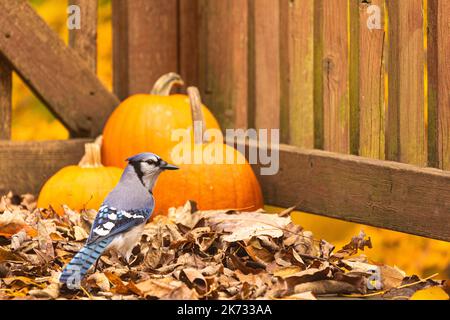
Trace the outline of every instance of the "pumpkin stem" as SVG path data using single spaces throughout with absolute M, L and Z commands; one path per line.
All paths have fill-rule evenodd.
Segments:
M 102 167 L 100 145 L 97 143 L 88 143 L 86 144 L 85 145 L 85 153 L 83 157 L 79 163 L 79 166 L 83 168 L 93 168 Z
M 202 106 L 201 97 L 199 90 L 195 87 L 188 87 L 187 91 L 190 101 L 191 110 L 194 130 L 194 144 L 201 144 L 204 142 L 203 135 L 206 129 L 206 125 L 203 114 L 202 110 Z
M 180 85 L 180 86 L 184 85 L 184 82 L 179 74 L 172 72 L 164 75 L 159 78 L 155 83 L 153 88 L 151 92 L 152 95 L 167 96 L 169 96 L 173 86 L 176 85 Z

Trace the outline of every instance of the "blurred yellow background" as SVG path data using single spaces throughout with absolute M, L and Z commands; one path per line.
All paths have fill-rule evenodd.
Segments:
M 350 240 L 352 236 L 358 234 L 361 229 L 372 238 L 373 248 L 364 253 L 375 262 L 396 265 L 410 274 L 417 274 L 424 277 L 439 272 L 439 278 L 450 278 L 450 243 L 428 239 L 332 219 L 294 211 L 292 215 L 294 221 L 306 229 L 314 232 L 316 238 L 322 238 L 332 243 L 339 248 Z M 13 103 L 14 107 L 12 133 L 13 140 L 35 140 L 68 139 L 68 131 L 52 115 L 46 108 L 31 92 L 15 74 L 14 78 Z M 112 62 L 111 5 L 110 0 L 101 0 L 99 6 L 98 45 L 98 76 L 107 87 L 111 89 L 112 79 Z M 30 0 L 37 11 L 67 44 L 66 12 L 67 1 L 55 0 Z M 281 208 L 266 207 L 270 211 L 280 212 Z

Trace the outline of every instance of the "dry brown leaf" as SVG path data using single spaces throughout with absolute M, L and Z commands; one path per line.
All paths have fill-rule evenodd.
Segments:
M 302 271 L 302 270 L 300 267 L 296 266 L 287 266 L 289 267 L 285 267 L 279 268 L 273 272 L 273 275 L 278 277 L 285 278 L 295 275 Z
M 111 288 L 110 283 L 108 277 L 103 273 L 97 272 L 91 275 L 87 278 L 87 282 L 92 284 L 99 288 L 101 291 L 105 292 L 110 291 Z
M 134 293 L 140 296 L 144 295 L 143 294 L 132 282 L 126 283 L 123 282 L 117 274 L 110 272 L 104 272 L 105 275 L 108 279 L 114 286 L 115 287 L 110 290 L 114 292 L 114 293 L 123 294 Z
M 320 280 L 318 281 L 308 282 L 296 285 L 294 289 L 295 293 L 299 293 L 310 292 L 315 295 L 338 294 L 359 292 L 357 288 L 349 283 L 332 280 Z
M 382 288 L 385 290 L 392 289 L 390 288 L 395 288 L 401 285 L 403 280 L 406 276 L 405 272 L 395 267 L 385 266 L 385 265 L 379 267 L 381 272 L 381 276 Z
M 230 234 L 223 237 L 223 240 L 229 242 L 233 242 L 252 239 L 252 237 L 265 236 L 270 236 L 273 238 L 278 238 L 283 236 L 283 230 L 291 221 L 289 217 L 283 218 L 276 215 L 256 212 L 250 213 L 242 213 L 233 215 L 221 213 L 217 213 L 208 217 L 211 224 L 217 229 Z
M 317 300 L 317 298 L 311 293 L 313 292 L 307 291 L 309 292 L 304 292 L 298 293 L 283 297 L 276 300 Z
M 333 253 L 333 257 L 339 259 L 343 259 L 348 257 L 354 255 L 360 250 L 364 251 L 365 247 L 372 248 L 372 244 L 369 236 L 366 240 L 366 234 L 362 231 L 359 232 L 358 236 L 353 237 L 351 241 L 340 250 L 334 254 Z
M 9 261 L 24 261 L 24 259 L 22 257 L 15 253 L 1 247 L 0 248 L 0 262 Z
M 0 235 L 7 238 L 11 238 L 15 234 L 23 230 L 31 237 L 37 236 L 37 230 L 32 227 L 26 224 L 25 220 L 18 214 L 10 211 L 6 211 L 2 214 L 0 214 Z
M 327 267 L 323 269 L 311 268 L 294 274 L 288 275 L 283 278 L 286 282 L 289 290 L 299 284 L 312 282 L 316 282 L 316 281 L 328 279 L 330 275 L 330 268 Z M 311 290 L 304 290 L 307 291 L 313 291 Z
M 150 279 L 139 283 L 135 285 L 143 294 L 145 298 L 171 299 L 180 300 L 194 300 L 198 299 L 197 295 L 194 290 L 189 289 L 183 282 L 174 279 L 168 278 L 162 279 Z
M 203 294 L 207 292 L 208 290 L 208 284 L 203 275 L 199 270 L 192 268 L 186 268 L 181 271 L 181 273 L 185 275 L 187 279 L 189 284 L 196 289 L 198 293 Z
M 38 289 L 31 290 L 27 293 L 35 298 L 48 299 L 56 299 L 58 298 L 60 293 L 59 290 L 60 286 L 56 283 L 51 283 L 50 285 L 43 289 Z
M 82 228 L 76 225 L 73 227 L 74 233 L 74 237 L 76 241 L 80 241 L 85 240 L 89 237 L 89 234 Z
M 249 245 L 245 246 L 245 250 L 248 254 L 254 261 L 265 265 L 269 263 L 274 260 L 274 258 L 273 254 L 264 248 L 260 246 L 259 242 L 257 239 L 253 239 L 255 240 L 250 241 Z

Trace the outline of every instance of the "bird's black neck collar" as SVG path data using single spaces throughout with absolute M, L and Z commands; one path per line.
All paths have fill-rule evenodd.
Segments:
M 151 195 L 153 195 L 152 190 L 147 189 L 147 188 L 144 182 L 143 177 L 144 175 L 141 169 L 140 163 L 138 162 L 133 162 L 129 163 L 131 164 L 135 172 L 138 177 L 138 178 L 141 183 L 147 190 Z

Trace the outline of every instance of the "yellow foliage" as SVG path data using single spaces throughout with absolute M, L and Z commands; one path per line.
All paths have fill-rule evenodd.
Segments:
M 69 139 L 69 134 L 67 130 L 48 110 L 39 99 L 36 98 L 31 91 L 21 80 L 18 76 L 14 75 L 13 84 L 13 109 L 12 140 L 54 140 Z M 98 52 L 97 73 L 99 78 L 107 88 L 111 89 L 112 85 L 112 48 L 111 17 L 111 5 L 110 1 L 101 1 L 99 8 L 98 31 Z M 67 8 L 67 1 L 53 0 L 37 1 L 39 0 L 32 0 L 31 3 L 37 12 L 64 41 L 67 45 L 68 34 L 68 30 L 66 26 Z
M 410 300 L 449 300 L 449 296 L 442 288 L 438 287 L 432 287 L 422 290 L 420 290 L 414 293 Z

